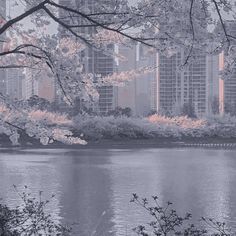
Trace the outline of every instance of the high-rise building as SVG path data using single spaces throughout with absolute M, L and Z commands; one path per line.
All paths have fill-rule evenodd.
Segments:
M 113 57 L 101 51 L 96 50 L 88 46 L 81 54 L 81 61 L 84 66 L 84 73 L 90 73 L 96 75 L 102 76 L 103 77 L 112 74 L 115 70 L 115 62 Z M 116 105 L 115 96 L 115 88 L 112 86 L 103 86 L 98 89 L 99 95 L 99 99 L 98 104 L 94 106 L 94 109 L 98 111 L 101 114 L 105 114 L 110 111 L 114 109 Z M 80 0 L 59 0 L 60 4 L 68 6 L 76 7 L 79 9 L 86 9 L 92 12 L 95 11 L 94 7 L 96 6 L 97 0 L 86 0 L 88 1 Z M 77 33 L 82 34 L 86 36 L 91 36 L 96 33 L 96 32 L 94 27 L 82 27 L 77 30 Z M 59 26 L 59 31 L 60 37 L 64 37 L 71 36 L 69 32 L 65 29 Z M 114 52 L 114 44 L 110 44 L 106 46 L 110 52 Z M 112 5 L 114 1 L 101 0 L 100 3 Z M 86 22 L 82 17 L 81 19 L 77 17 L 75 20 L 80 23 Z M 60 10 L 59 14 L 63 17 L 66 13 Z M 73 18 L 68 17 L 68 24 Z
M 22 93 L 23 99 L 27 100 L 28 99 L 33 96 L 36 95 L 38 96 L 38 79 L 36 78 L 37 74 L 35 72 L 28 68 L 27 67 L 24 71 L 24 77 L 22 89 Z
M 222 84 L 224 87 L 223 98 L 224 108 L 224 112 L 229 113 L 236 115 L 236 63 L 232 69 L 233 70 L 231 76 L 228 78 L 223 80 Z M 227 30 L 226 28 L 228 34 L 234 37 L 236 37 L 236 21 L 227 21 L 226 26 Z M 230 50 L 232 50 L 234 48 L 235 51 L 236 45 L 236 41 L 232 42 L 231 41 L 231 46 Z M 224 53 L 221 55 L 222 59 L 221 57 L 222 64 L 226 64 L 222 61 L 226 60 L 224 58 Z M 225 69 L 223 68 L 222 68 L 220 69 Z
M 23 93 L 22 95 L 23 89 L 23 85 L 24 77 L 23 70 L 21 69 L 15 68 L 11 68 L 13 69 L 7 69 L 6 72 L 6 94 L 12 99 L 21 100 L 23 97 Z
M 220 113 L 220 109 L 221 85 L 220 72 L 219 68 L 220 64 L 220 59 L 218 54 L 214 55 L 207 55 L 206 59 L 208 60 L 206 61 L 207 67 L 207 85 L 206 89 L 207 95 L 207 108 L 206 112 L 207 114 L 211 114 Z
M 40 75 L 42 74 L 35 71 L 27 68 L 24 71 L 24 75 L 22 90 L 22 95 L 23 99 L 28 99 L 33 96 L 36 95 L 41 98 L 43 98 L 51 102 L 55 100 L 55 85 L 54 78 L 49 77 L 44 74 L 44 76 Z
M 125 86 L 119 87 L 117 89 L 117 106 L 124 108 L 129 107 L 135 115 L 136 113 L 136 80 L 134 79 L 126 83 Z M 135 69 L 136 65 L 136 45 L 128 46 L 123 45 L 119 45 L 118 48 L 118 54 L 122 56 L 122 60 L 121 58 L 117 60 L 117 67 L 118 73 L 126 72 Z
M 192 115 L 202 116 L 212 112 L 212 104 L 214 100 L 219 101 L 219 60 L 218 55 L 208 55 L 200 50 L 192 49 L 191 56 L 185 68 L 181 69 L 184 62 L 188 56 L 188 50 L 184 49 L 180 49 L 175 53 L 168 57 L 164 55 L 159 55 L 158 62 L 159 67 L 158 68 L 158 111 L 169 114 L 180 114 L 184 112 L 192 113 Z M 195 40 L 201 42 L 201 34 L 206 34 L 208 31 L 206 22 L 202 20 L 201 23 L 195 33 Z M 197 19 L 204 19 L 205 9 L 199 1 L 196 1 L 195 9 L 199 9 L 194 17 Z M 182 28 L 183 32 L 179 32 L 180 35 L 185 34 L 185 30 L 192 31 L 192 27 L 188 20 L 187 22 L 182 22 L 183 26 Z M 189 1 L 188 4 L 182 6 L 183 12 L 187 12 L 191 4 Z M 165 25 L 160 25 L 159 29 L 165 33 Z
M 55 82 L 53 78 L 49 77 L 41 77 L 38 82 L 38 96 L 47 100 L 51 102 L 53 102 L 55 99 Z
M 184 105 L 191 106 L 197 116 L 201 116 L 211 112 L 211 104 L 214 98 L 219 99 L 219 89 L 218 56 L 212 55 L 208 56 L 199 52 L 195 52 L 196 61 L 192 62 L 185 70 L 180 70 L 181 64 L 186 56 L 183 51 L 181 51 L 169 57 L 159 55 L 158 90 L 158 111 L 171 114 L 180 113 L 180 110 Z
M 150 48 L 138 43 L 137 48 L 137 60 L 136 69 L 138 70 L 141 68 L 150 68 L 150 72 L 144 74 L 137 78 L 136 87 L 136 114 L 139 115 L 147 115 L 151 112 L 156 112 L 157 110 L 157 54 L 155 50 L 150 52 Z
M 141 74 L 135 78 L 131 78 L 131 81 L 127 82 L 124 87 L 118 87 L 117 98 L 117 105 L 123 108 L 128 107 L 132 109 L 134 115 L 143 116 L 148 115 L 152 111 L 157 111 L 157 79 L 156 66 L 157 60 L 156 53 L 149 52 L 148 48 L 138 43 L 138 44 L 131 45 L 127 46 L 123 45 L 119 45 L 119 54 L 124 60 L 118 60 L 118 72 L 138 71 L 142 68 L 146 68 L 150 67 L 150 72 Z

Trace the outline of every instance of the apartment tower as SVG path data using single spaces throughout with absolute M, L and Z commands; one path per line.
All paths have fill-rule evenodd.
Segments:
M 115 70 L 115 62 L 113 57 L 101 51 L 95 49 L 88 46 L 81 54 L 81 61 L 84 66 L 84 73 L 90 73 L 94 75 L 103 77 L 112 74 Z M 99 96 L 99 100 L 97 104 L 94 104 L 93 109 L 103 115 L 107 114 L 111 110 L 115 109 L 116 103 L 115 88 L 112 86 L 103 86 L 98 88 Z M 86 9 L 93 13 L 96 10 L 95 7 L 97 4 L 97 0 L 85 0 L 87 1 L 81 0 L 59 0 L 60 4 L 64 5 L 78 8 L 80 10 Z M 93 27 L 82 27 L 77 30 L 77 33 L 87 36 L 91 36 L 96 33 L 96 29 Z M 63 28 L 59 26 L 60 37 L 66 37 L 71 35 Z M 107 50 L 111 52 L 111 55 L 114 50 L 114 45 L 112 44 L 107 45 Z M 99 2 L 108 5 L 113 4 L 112 1 L 102 0 Z M 85 22 L 83 18 L 78 18 L 77 16 L 76 21 L 80 24 Z M 62 10 L 59 14 L 62 16 L 65 14 Z M 68 16 L 68 24 L 72 20 Z
M 202 116 L 212 112 L 212 103 L 215 99 L 219 99 L 219 72 L 218 74 L 219 63 L 217 55 L 206 55 L 200 52 L 195 52 L 195 61 L 190 63 L 188 67 L 182 70 L 181 71 L 180 67 L 186 57 L 186 56 L 183 50 L 169 57 L 159 55 L 158 64 L 159 64 L 158 73 L 158 111 L 169 114 L 180 114 L 181 110 L 184 105 L 191 106 L 197 116 Z

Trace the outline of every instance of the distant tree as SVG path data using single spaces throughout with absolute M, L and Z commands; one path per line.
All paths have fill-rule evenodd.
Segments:
M 83 109 L 84 111 L 83 102 L 79 97 L 76 97 L 74 101 L 73 106 L 71 108 L 71 115 L 74 116 L 75 116 L 82 112 Z
M 27 102 L 28 106 L 30 106 L 32 108 L 43 110 L 49 110 L 51 106 L 50 102 L 47 100 L 36 95 L 34 95 L 28 99 Z
M 108 112 L 107 115 L 110 116 L 118 117 L 121 116 L 131 117 L 132 116 L 132 112 L 131 108 L 127 107 L 126 108 L 116 107 L 115 109 Z
M 187 116 L 191 118 L 195 118 L 198 116 L 196 116 L 194 108 L 192 103 L 185 103 L 182 108 L 181 116 L 182 115 Z
M 234 101 L 230 101 L 232 102 L 226 102 L 224 105 L 224 109 L 225 113 L 229 114 L 233 116 L 236 116 L 236 102 Z
M 163 116 L 167 116 L 168 117 L 169 116 L 171 112 L 170 112 L 167 110 L 163 108 L 160 108 L 157 112 L 158 115 Z
M 214 97 L 212 101 L 211 102 L 211 110 L 213 114 L 219 114 L 219 104 L 220 106 L 219 102 L 219 98 L 218 97 Z
M 157 111 L 155 110 L 151 110 L 148 114 L 148 116 L 151 116 L 157 114 Z
M 128 107 L 127 107 L 123 109 L 123 115 L 129 117 L 133 116 L 132 115 L 132 109 Z
M 60 106 L 59 102 L 55 100 L 56 101 L 51 102 L 50 110 L 54 112 L 60 112 Z
M 94 110 L 89 102 L 79 98 L 78 96 L 74 101 L 74 103 L 72 107 L 70 106 L 68 107 L 68 111 L 69 115 L 73 117 L 78 115 L 81 114 L 86 114 L 95 116 L 98 115 L 96 111 L 94 111 Z

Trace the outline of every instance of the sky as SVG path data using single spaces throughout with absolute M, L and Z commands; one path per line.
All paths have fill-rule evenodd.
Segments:
M 18 6 L 15 6 L 14 4 L 15 0 L 7 0 L 7 15 L 13 17 L 15 17 L 21 14 L 25 11 L 25 6 L 23 5 L 21 0 L 17 0 L 18 4 Z M 57 25 L 52 19 L 51 21 L 52 23 L 48 26 L 47 27 L 45 32 L 49 34 L 56 34 L 57 32 Z M 22 21 L 22 22 L 26 28 L 33 28 L 35 27 L 33 23 L 32 25 L 30 18 L 28 18 Z

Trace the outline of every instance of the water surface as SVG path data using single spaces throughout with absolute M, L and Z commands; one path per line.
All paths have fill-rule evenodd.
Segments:
M 202 216 L 208 216 L 227 221 L 232 227 L 236 227 L 236 150 L 185 149 L 175 148 L 177 149 L 143 149 L 121 150 L 116 149 L 70 150 L 57 149 L 53 150 L 40 149 L 24 150 L 10 150 L 4 149 L 0 150 L 0 197 L 11 206 L 19 205 L 20 201 L 12 186 L 16 184 L 21 192 L 26 184 L 36 196 L 39 190 L 44 191 L 44 197 L 47 198 L 56 193 L 56 197 L 50 204 L 50 210 L 56 218 L 68 223 L 75 223 L 76 235 L 86 236 L 95 235 L 99 236 L 112 235 L 134 235 L 131 229 L 141 223 L 146 223 L 148 219 L 144 211 L 130 202 L 132 192 L 144 197 L 150 197 L 157 194 L 160 198 L 160 202 L 171 201 L 180 213 L 191 212 L 197 220 Z

